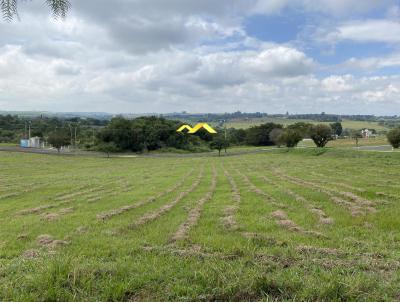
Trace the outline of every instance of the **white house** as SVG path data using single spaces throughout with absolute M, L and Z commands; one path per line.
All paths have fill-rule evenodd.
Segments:
M 368 129 L 363 129 L 362 131 L 361 129 L 361 134 L 363 138 L 368 139 L 373 136 L 373 132 Z

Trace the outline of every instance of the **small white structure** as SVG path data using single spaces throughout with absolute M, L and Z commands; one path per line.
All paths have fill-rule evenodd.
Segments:
M 40 137 L 33 137 L 29 139 L 21 139 L 20 146 L 23 148 L 41 148 L 43 147 L 43 143 L 41 143 L 41 141 Z
M 372 135 L 373 137 L 373 132 L 368 129 L 363 129 L 361 132 L 361 134 L 364 139 L 369 139 Z
M 41 148 L 41 146 L 40 137 L 33 137 L 29 139 L 29 147 L 32 148 Z

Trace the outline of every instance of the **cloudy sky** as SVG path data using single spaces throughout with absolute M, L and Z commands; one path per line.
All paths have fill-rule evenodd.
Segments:
M 118 113 L 135 113 L 187 111 L 194 112 L 231 112 L 236 111 L 278 113 L 317 113 L 323 111 L 333 113 L 392 115 L 400 113 L 400 2 L 392 0 L 124 0 L 71 0 L 72 8 L 65 22 L 54 20 L 41 0 L 19 4 L 20 19 L 9 23 L 0 20 L 0 110 L 92 111 Z

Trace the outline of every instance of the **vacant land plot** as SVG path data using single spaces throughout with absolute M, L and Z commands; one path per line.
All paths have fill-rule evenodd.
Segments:
M 26 154 L 0 153 L 0 300 L 27 301 L 155 301 L 163 300 L 207 301 L 356 300 L 398 300 L 400 296 L 400 206 L 399 201 L 400 153 L 369 153 L 331 149 L 324 153 L 305 149 L 288 152 L 284 150 L 230 157 L 138 158 L 123 158 L 105 159 Z

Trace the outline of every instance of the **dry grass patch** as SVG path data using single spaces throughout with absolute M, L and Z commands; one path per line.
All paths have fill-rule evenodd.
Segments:
M 259 195 L 264 197 L 268 202 L 269 203 L 275 206 L 282 208 L 286 208 L 287 206 L 280 203 L 274 198 L 269 194 L 259 188 L 251 182 L 248 176 L 243 173 L 239 170 L 238 169 L 234 169 L 242 178 L 244 183 L 248 186 L 249 190 Z
M 40 252 L 39 251 L 34 249 L 29 249 L 31 250 L 26 250 L 22 255 L 23 258 L 28 259 L 34 259 L 39 257 L 40 256 Z
M 154 220 L 158 218 L 164 214 L 168 212 L 174 207 L 184 198 L 196 189 L 199 185 L 203 177 L 204 173 L 204 165 L 201 169 L 199 174 L 197 178 L 192 184 L 188 190 L 182 192 L 171 202 L 162 206 L 162 207 L 157 210 L 154 211 L 146 214 L 141 217 L 140 217 L 133 223 L 129 225 L 128 226 L 129 230 L 137 227 Z
M 143 206 L 150 203 L 154 202 L 158 199 L 162 197 L 175 191 L 184 184 L 185 180 L 192 175 L 194 170 L 193 169 L 187 173 L 178 183 L 162 192 L 154 196 L 148 198 L 139 202 L 135 203 L 131 205 L 128 205 L 99 214 L 96 216 L 98 220 L 100 220 L 104 221 L 110 219 L 115 216 L 120 215 L 126 212 Z
M 173 236 L 171 241 L 176 241 L 186 239 L 191 228 L 196 226 L 201 216 L 202 211 L 205 203 L 209 201 L 213 196 L 216 189 L 217 181 L 217 173 L 215 167 L 213 167 L 213 174 L 211 186 L 208 192 L 197 202 L 195 207 L 190 210 L 186 221 L 181 225 Z
M 59 212 L 55 213 L 46 213 L 42 214 L 41 219 L 42 220 L 51 221 L 55 221 L 61 218 L 61 216 L 63 216 L 74 212 L 74 208 L 70 207 L 72 208 L 65 208 L 60 210 Z
M 60 240 L 54 239 L 51 235 L 45 234 L 44 234 L 37 237 L 37 244 L 41 247 L 48 248 L 46 249 L 53 250 L 59 247 L 64 246 L 69 244 L 69 242 L 64 240 Z
M 322 233 L 315 231 L 309 230 L 305 230 L 301 227 L 299 226 L 293 221 L 289 219 L 287 213 L 281 210 L 278 210 L 271 213 L 271 217 L 273 217 L 278 225 L 286 229 L 291 231 L 298 232 L 305 235 L 309 235 L 317 237 L 325 237 Z
M 277 169 L 274 170 L 274 175 L 283 180 L 288 181 L 295 184 L 300 186 L 314 189 L 320 192 L 325 194 L 335 203 L 346 207 L 350 212 L 352 216 L 365 215 L 366 213 L 370 213 L 376 209 L 372 206 L 374 203 L 350 192 L 337 191 L 333 189 L 329 189 L 315 183 L 308 181 L 292 176 L 290 176 L 282 172 Z
M 51 209 L 51 208 L 55 208 L 57 205 L 46 205 L 42 206 L 29 209 L 22 210 L 16 213 L 19 215 L 24 215 L 35 214 L 44 210 Z
M 227 178 L 230 184 L 232 200 L 234 201 L 234 205 L 227 206 L 224 210 L 224 215 L 221 220 L 225 228 L 229 230 L 234 230 L 238 229 L 238 226 L 235 217 L 234 217 L 239 208 L 239 205 L 241 201 L 241 197 L 240 192 L 236 184 L 236 183 L 227 170 L 224 169 L 224 174 Z

